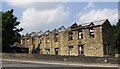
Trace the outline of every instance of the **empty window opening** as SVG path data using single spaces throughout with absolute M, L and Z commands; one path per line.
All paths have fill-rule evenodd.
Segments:
M 78 39 L 83 39 L 83 32 L 82 31 L 78 31 Z
M 46 35 L 46 43 L 49 43 L 49 35 Z
M 54 36 L 54 41 L 57 42 L 58 42 L 58 33 L 55 33 Z
M 35 39 L 36 38 L 32 37 L 32 44 L 35 44 Z
M 45 54 L 48 55 L 50 54 L 50 49 L 45 49 Z
M 78 48 L 78 54 L 80 55 L 84 55 L 84 46 L 83 45 L 79 45 Z
M 89 28 L 90 37 L 94 37 L 94 29 L 93 28 Z
M 69 33 L 69 40 L 73 40 L 73 32 L 71 30 Z
M 40 49 L 39 54 L 43 54 L 42 49 Z
M 55 49 L 55 55 L 58 55 L 58 50 L 60 49 L 56 48 Z
M 31 44 L 30 43 L 30 41 L 28 37 L 27 39 L 27 45 Z
M 69 53 L 67 54 L 72 55 L 73 55 L 73 46 L 69 46 Z
M 42 44 L 42 36 L 39 36 L 39 43 Z

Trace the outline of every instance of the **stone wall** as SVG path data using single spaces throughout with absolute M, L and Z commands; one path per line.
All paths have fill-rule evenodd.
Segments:
M 23 53 L 19 54 L 5 53 L 2 54 L 2 59 L 12 59 L 16 60 L 14 59 L 19 60 L 31 60 L 46 61 L 56 61 L 69 62 L 84 63 L 98 63 L 113 64 L 120 64 L 120 58 L 116 58 L 106 57 L 92 57 L 78 56 L 61 56 L 47 55 L 32 54 L 21 54 Z M 104 61 L 107 60 L 107 62 Z
M 111 32 L 112 34 L 111 30 L 112 31 L 110 26 L 110 22 L 109 24 L 108 20 L 106 20 L 100 25 L 95 25 L 89 26 L 89 25 L 81 27 L 82 28 L 76 29 L 70 29 L 68 28 L 63 31 L 59 32 L 58 33 L 58 40 L 56 43 L 54 40 L 54 35 L 55 33 L 51 31 L 50 33 L 49 31 L 49 41 L 50 42 L 46 43 L 46 34 L 41 35 L 42 37 L 42 44 L 39 44 L 39 37 L 40 36 L 37 36 L 36 32 L 35 35 L 35 45 L 33 45 L 33 49 L 35 46 L 35 49 L 38 48 L 39 45 L 40 45 L 39 49 L 44 53 L 41 54 L 46 54 L 46 50 L 47 52 L 49 48 L 50 55 L 55 55 L 55 49 L 58 48 L 58 55 L 71 55 L 75 56 L 82 55 L 78 53 L 80 53 L 79 50 L 79 46 L 83 46 L 83 53 L 85 54 L 81 54 L 87 56 L 91 56 L 104 57 L 106 55 L 108 56 L 109 54 L 109 56 L 113 55 L 113 49 L 112 51 L 113 47 L 112 42 L 112 37 Z M 83 35 L 83 39 L 78 39 L 78 30 L 82 30 Z M 94 37 L 90 37 L 90 28 L 93 28 L 94 33 Z M 73 34 L 73 39 L 71 40 L 69 40 L 69 32 L 72 32 Z M 105 50 L 105 46 L 106 42 L 108 46 L 109 44 L 108 50 L 109 48 L 109 52 L 108 52 L 105 54 L 106 48 Z M 31 44 L 30 46 L 32 46 Z M 30 51 L 32 51 L 31 49 Z

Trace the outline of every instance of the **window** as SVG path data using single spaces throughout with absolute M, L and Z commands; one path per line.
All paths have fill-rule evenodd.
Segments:
M 83 32 L 82 31 L 78 31 L 78 39 L 83 39 Z
M 32 37 L 32 44 L 35 44 L 35 39 L 36 38 Z
M 50 49 L 45 49 L 45 54 L 48 55 L 50 54 Z
M 94 37 L 94 29 L 93 28 L 89 28 L 90 37 Z
M 22 40 L 23 45 L 25 45 L 25 39 Z
M 49 43 L 49 35 L 46 35 L 46 43 Z
M 50 31 L 49 30 L 44 33 L 46 36 L 46 43 L 49 43 L 49 35 Z
M 28 37 L 27 39 L 27 45 L 31 44 L 30 43 L 30 41 Z
M 83 45 L 79 45 L 78 48 L 78 54 L 80 55 L 84 55 L 84 49 Z
M 55 49 L 55 55 L 58 55 L 58 50 L 60 49 L 56 48 Z
M 43 54 L 42 48 L 41 50 L 40 48 L 39 54 Z
M 55 33 L 54 36 L 54 41 L 57 42 L 58 42 L 58 33 Z
M 71 30 L 69 33 L 69 40 L 72 40 L 73 38 L 73 32 Z
M 72 55 L 73 55 L 73 46 L 69 46 L 69 53 L 67 54 Z
M 42 36 L 39 36 L 39 43 L 42 44 Z

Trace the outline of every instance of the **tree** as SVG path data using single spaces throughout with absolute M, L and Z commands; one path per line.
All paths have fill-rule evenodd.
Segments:
M 17 21 L 17 16 L 16 18 L 13 14 L 13 9 L 9 10 L 5 12 L 2 12 L 2 51 L 5 52 L 9 52 L 8 48 L 16 42 L 19 42 L 19 40 L 21 36 L 19 33 L 20 32 L 24 29 L 22 28 L 18 29 L 17 27 L 20 23 L 21 22 Z
M 0 48 L 2 48 L 2 12 L 0 10 Z M 0 49 L 0 53 L 2 50 L 3 49 Z
M 113 29 L 114 39 L 115 51 L 116 53 L 120 53 L 120 19 L 119 19 L 117 24 L 115 25 L 113 25 Z

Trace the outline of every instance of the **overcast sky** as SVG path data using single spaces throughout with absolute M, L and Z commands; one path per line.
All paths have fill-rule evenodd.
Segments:
M 24 28 L 23 32 L 20 33 L 22 34 L 29 33 L 34 31 L 37 32 L 41 30 L 43 31 L 52 30 L 56 28 L 58 28 L 62 26 L 62 25 L 66 27 L 70 26 L 71 25 L 76 22 L 78 24 L 84 23 L 88 22 L 93 21 L 104 19 L 109 19 L 109 20 L 111 24 L 115 24 L 117 23 L 118 15 L 118 2 L 14 2 L 8 1 L 10 2 L 3 2 L 2 5 L 2 10 L 5 11 L 12 9 L 14 9 L 14 15 L 19 18 L 17 20 L 21 22 L 19 26 L 20 27 Z

